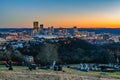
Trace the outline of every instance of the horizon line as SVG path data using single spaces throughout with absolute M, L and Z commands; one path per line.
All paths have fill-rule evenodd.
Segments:
M 85 28 L 81 27 L 77 27 L 76 25 L 77 28 L 85 29 L 89 28 L 90 29 L 101 29 L 99 28 L 104 29 L 119 29 L 120 27 L 83 27 Z M 23 29 L 21 28 L 30 29 L 31 28 L 32 30 L 32 27 L 15 27 L 17 28 L 13 27 L 0 27 L 0 29 L 4 29 L 2 28 L 7 29 L 11 28 L 12 30 L 12 28 L 17 29 Z M 72 27 L 53 27 L 56 28 L 69 28 L 67 29 L 72 28 L 75 26 Z M 43 28 L 47 28 L 49 27 L 45 27 Z

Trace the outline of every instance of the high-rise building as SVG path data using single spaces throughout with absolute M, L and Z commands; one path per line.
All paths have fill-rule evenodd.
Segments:
M 36 21 L 34 22 L 33 23 L 33 27 L 34 29 L 38 29 L 38 22 Z
M 34 22 L 33 23 L 33 34 L 37 34 L 38 32 L 38 22 L 36 21 Z
M 48 27 L 47 32 L 47 34 L 50 34 L 51 33 L 51 29 L 52 28 Z
M 74 34 L 77 34 L 78 33 L 78 29 L 75 25 L 73 28 Z
M 50 27 L 48 27 L 48 34 L 53 34 L 54 32 L 54 27 L 52 26 Z
M 41 24 L 40 23 L 39 34 L 43 34 L 44 33 L 43 29 L 44 31 L 44 26 L 45 25 Z
M 80 32 L 79 32 L 77 27 L 75 26 L 74 25 L 73 30 L 74 31 L 73 35 L 79 37 L 81 36 Z
M 44 25 L 42 24 L 40 24 L 40 29 L 43 29 L 44 27 Z
M 51 26 L 51 31 L 52 35 L 54 32 L 54 28 L 55 27 Z

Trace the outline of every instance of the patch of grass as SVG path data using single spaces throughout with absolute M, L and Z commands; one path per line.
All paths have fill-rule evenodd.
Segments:
M 107 72 L 109 73 L 97 72 L 92 71 L 86 72 L 82 71 L 69 68 L 63 68 L 64 72 L 62 71 L 55 71 L 48 69 L 46 70 L 42 69 L 38 69 L 38 68 L 35 70 L 30 71 L 27 67 L 23 66 L 13 66 L 13 71 L 9 71 L 4 65 L 0 65 L 0 79 L 6 80 L 4 79 L 11 80 L 69 80 L 67 79 L 72 80 L 95 80 L 99 79 L 98 80 L 102 78 L 106 78 L 102 80 L 104 80 L 108 79 L 109 80 L 109 79 L 114 80 L 120 79 L 120 72 L 112 72 L 114 73 Z
M 108 75 L 114 78 L 116 78 L 120 79 L 120 72 L 110 72 L 106 74 L 108 74 Z

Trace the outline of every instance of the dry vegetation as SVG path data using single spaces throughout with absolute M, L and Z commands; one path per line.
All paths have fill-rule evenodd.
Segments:
M 8 71 L 6 67 L 2 66 L 0 68 L 0 80 L 120 80 L 120 72 L 109 73 L 95 72 L 84 72 L 77 70 L 66 68 L 64 68 L 64 71 L 59 71 L 45 70 L 39 69 L 31 71 L 28 70 L 27 67 L 18 67 L 14 66 L 14 70 L 12 71 Z

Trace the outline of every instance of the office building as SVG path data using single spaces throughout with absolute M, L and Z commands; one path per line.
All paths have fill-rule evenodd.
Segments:
M 44 26 L 45 25 L 41 24 L 40 23 L 39 34 L 43 34 L 44 32 Z
M 33 33 L 34 35 L 38 34 L 38 22 L 36 21 L 34 22 L 33 23 Z

